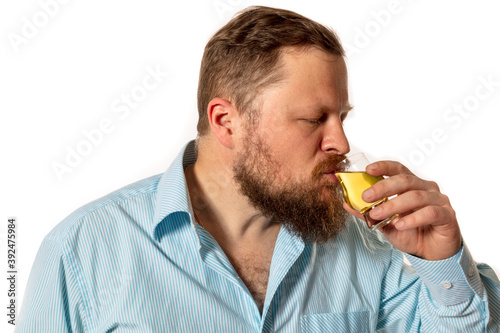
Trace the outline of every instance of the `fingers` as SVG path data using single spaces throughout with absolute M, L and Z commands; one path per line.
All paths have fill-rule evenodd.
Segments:
M 370 218 L 377 220 L 382 220 L 397 214 L 411 213 L 427 206 L 436 206 L 443 207 L 449 205 L 449 201 L 446 196 L 438 192 L 434 192 L 418 190 L 412 190 L 414 191 L 405 192 L 390 200 L 376 207 L 370 211 Z
M 426 181 L 421 179 L 417 177 L 406 167 L 399 162 L 391 161 L 378 161 L 367 166 L 366 170 L 369 175 L 376 176 L 388 176 L 390 177 L 395 176 L 399 176 L 408 183 L 417 180 L 428 183 L 429 185 L 437 190 L 439 190 L 437 183 L 430 181 Z
M 371 164 L 367 166 L 366 170 L 370 175 L 375 176 L 392 176 L 400 174 L 414 175 L 411 171 L 399 162 L 391 161 L 379 161 Z
M 410 214 L 398 219 L 394 223 L 394 227 L 399 230 L 407 230 L 417 228 L 422 228 L 427 227 L 432 225 L 434 228 L 438 228 L 440 226 L 444 226 L 449 225 L 455 227 L 452 223 L 455 218 L 455 212 L 450 207 L 436 206 L 427 206 Z
M 362 196 L 363 200 L 367 202 L 374 202 L 384 198 L 389 197 L 414 190 L 426 191 L 439 192 L 439 187 L 435 182 L 423 180 L 412 174 L 398 174 L 387 178 L 386 178 L 378 182 L 365 191 Z
M 362 196 L 363 200 L 367 202 L 375 202 L 384 198 L 393 197 L 393 198 L 375 208 L 369 212 L 370 218 L 376 220 L 382 220 L 397 214 L 401 215 L 394 223 L 395 228 L 402 230 L 434 224 L 438 225 L 448 223 L 455 218 L 455 214 L 451 206 L 447 196 L 440 193 L 438 185 L 434 182 L 421 179 L 416 176 L 400 163 L 391 161 L 382 161 L 371 164 L 367 168 L 367 172 L 374 176 L 390 176 L 378 182 L 365 191 Z

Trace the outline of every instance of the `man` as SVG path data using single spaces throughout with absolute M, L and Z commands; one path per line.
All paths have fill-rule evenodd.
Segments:
M 206 47 L 201 66 L 198 99 L 198 140 L 187 144 L 166 173 L 135 183 L 79 209 L 56 227 L 45 237 L 31 274 L 18 327 L 19 331 L 53 332 L 57 331 L 218 332 L 326 332 L 412 331 L 495 332 L 500 329 L 500 282 L 489 267 L 475 264 L 464 244 L 452 207 L 435 183 L 420 179 L 399 163 L 383 160 L 367 167 L 368 174 L 387 177 L 362 194 L 369 203 L 394 194 L 398 196 L 369 213 L 372 220 L 381 220 L 398 212 L 401 217 L 377 232 L 371 232 L 357 213 L 343 205 L 334 167 L 350 149 L 341 124 L 351 109 L 348 98 L 347 75 L 343 50 L 335 34 L 319 24 L 290 11 L 255 6 L 241 13 L 215 34 Z M 413 267 L 403 263 L 403 251 Z

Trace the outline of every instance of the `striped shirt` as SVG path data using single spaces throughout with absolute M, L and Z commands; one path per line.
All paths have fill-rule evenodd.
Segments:
M 491 268 L 474 262 L 465 246 L 453 257 L 440 261 L 427 261 L 407 255 L 410 265 L 403 260 L 404 255 L 385 240 L 381 233 L 369 231 L 364 222 L 353 218 L 337 238 L 322 244 L 305 243 L 284 227 L 279 232 L 272 259 L 266 296 L 262 315 L 248 290 L 213 237 L 195 222 L 183 170 L 197 159 L 192 140 L 184 148 L 166 172 L 127 186 L 77 210 L 56 226 L 43 240 L 30 275 L 17 327 L 17 332 L 376 332 L 500 332 L 500 283 Z

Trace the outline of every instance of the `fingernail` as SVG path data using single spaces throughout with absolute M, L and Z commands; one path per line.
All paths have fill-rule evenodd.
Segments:
M 372 214 L 376 216 L 380 215 L 382 211 L 382 208 L 378 207 L 377 207 L 372 210 Z
M 367 190 L 363 192 L 362 196 L 363 200 L 370 202 L 368 201 L 373 197 L 374 193 L 375 192 L 371 189 L 367 189 Z
M 398 230 L 403 228 L 404 226 L 404 221 L 402 220 L 398 220 L 395 224 L 396 229 L 398 229 Z
M 373 163 L 367 166 L 367 167 L 372 170 L 376 170 L 378 167 L 379 166 L 375 163 Z

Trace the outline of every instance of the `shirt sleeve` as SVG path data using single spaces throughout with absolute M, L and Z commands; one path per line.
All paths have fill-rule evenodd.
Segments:
M 407 259 L 411 266 L 404 263 L 399 252 L 394 250 L 392 261 L 382 287 L 382 297 L 378 328 L 389 331 L 422 332 L 500 332 L 500 282 L 491 268 L 486 265 L 475 263 L 467 247 L 463 246 L 456 255 L 447 259 L 438 261 L 428 261 L 406 254 Z
M 64 253 L 64 249 L 58 242 L 45 238 L 38 252 L 29 277 L 18 321 L 15 332 L 83 332 L 87 331 L 85 323 L 85 307 L 80 289 L 72 263 L 71 253 Z

